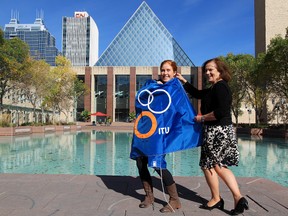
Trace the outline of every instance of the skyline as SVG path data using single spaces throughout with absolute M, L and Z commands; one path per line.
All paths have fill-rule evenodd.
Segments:
M 222 0 L 218 1 L 192 0 L 184 0 L 180 2 L 176 0 L 169 0 L 169 2 L 162 0 L 147 0 L 146 2 L 160 20 L 190 58 L 196 66 L 201 66 L 203 62 L 208 59 L 222 55 L 226 56 L 228 53 L 239 54 L 250 54 L 254 56 L 255 51 L 254 32 L 254 1 L 247 0 L 237 1 Z M 21 24 L 32 24 L 42 10 L 44 14 L 44 21 L 45 25 L 49 31 L 56 39 L 56 46 L 61 53 L 62 51 L 62 17 L 73 17 L 75 11 L 86 11 L 94 20 L 98 26 L 99 34 L 99 57 L 109 45 L 144 0 L 126 0 L 118 1 L 108 0 L 104 2 L 99 0 L 87 0 L 79 2 L 79 0 L 69 0 L 69 4 L 63 1 L 50 0 L 35 1 L 37 0 L 28 0 L 24 1 L 18 0 L 10 1 L 6 0 L 2 0 L 0 23 L 1 28 L 8 24 L 12 16 L 11 12 L 16 10 L 19 15 L 19 20 Z

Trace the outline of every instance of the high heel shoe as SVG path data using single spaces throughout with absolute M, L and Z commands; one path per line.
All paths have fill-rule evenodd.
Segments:
M 210 210 L 210 211 L 215 208 L 220 208 L 218 209 L 223 210 L 224 208 L 224 200 L 221 198 L 219 202 L 218 201 L 215 205 L 211 206 L 208 206 L 207 203 L 199 206 L 199 208 L 203 209 Z
M 238 202 L 235 208 L 236 209 L 231 210 L 231 215 L 236 215 L 240 214 L 244 212 L 244 210 L 248 210 L 249 208 L 248 202 L 243 196 Z

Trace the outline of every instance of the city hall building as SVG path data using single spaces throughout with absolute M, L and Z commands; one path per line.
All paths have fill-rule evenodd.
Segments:
M 72 67 L 77 73 L 79 78 L 83 80 L 90 89 L 90 94 L 84 96 L 83 100 L 78 103 L 78 113 L 86 109 L 92 113 L 99 111 L 106 113 L 112 118 L 112 121 L 127 121 L 130 112 L 134 111 L 136 93 L 145 83 L 148 79 L 157 79 L 160 72 L 159 66 L 162 61 L 168 59 L 174 60 L 178 66 L 178 72 L 182 73 L 190 82 L 197 86 L 197 82 L 202 84 L 199 68 L 195 66 L 188 56 L 144 0 L 142 3 L 102 54 L 94 67 Z M 196 106 L 196 100 L 192 103 Z

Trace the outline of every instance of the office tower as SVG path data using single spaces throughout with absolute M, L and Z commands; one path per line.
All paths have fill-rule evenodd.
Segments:
M 193 63 L 174 38 L 144 0 L 139 7 L 110 44 L 100 57 L 95 66 L 157 66 L 165 59 L 170 59 L 176 61 L 178 66 L 194 66 Z
M 288 0 L 254 0 L 255 22 L 255 51 L 256 57 L 260 53 L 266 51 L 267 47 L 270 43 L 271 39 L 278 35 L 285 37 L 286 31 L 287 26 L 288 27 Z
M 11 18 L 9 24 L 6 24 L 4 28 L 4 39 L 10 39 L 15 37 L 19 38 L 28 44 L 30 49 L 30 54 L 34 59 L 38 60 L 42 59 L 52 66 L 55 66 L 55 58 L 58 54 L 58 50 L 55 45 L 55 39 L 50 33 L 44 24 L 44 20 L 41 18 L 37 18 L 33 24 L 20 24 L 19 20 L 15 18 Z
M 73 66 L 94 66 L 98 59 L 99 47 L 99 34 L 97 26 L 92 17 L 86 12 L 75 12 L 73 17 L 63 17 L 62 22 L 62 47 L 63 55 L 70 60 Z

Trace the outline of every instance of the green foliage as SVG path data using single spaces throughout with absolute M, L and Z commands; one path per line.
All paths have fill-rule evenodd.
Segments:
M 272 95 L 272 98 L 274 102 L 272 109 L 272 112 L 268 114 L 271 119 L 277 119 L 277 123 L 280 115 L 282 121 L 286 124 L 288 123 L 288 66 L 288 27 L 286 30 L 286 35 L 283 39 L 280 35 L 276 37 L 271 40 L 267 50 L 267 52 L 263 60 L 264 64 L 263 64 L 268 74 L 267 79 L 269 80 L 269 84 L 268 88 Z
M 82 116 L 80 117 L 84 120 L 83 121 L 87 122 L 90 118 L 90 114 L 91 114 L 89 111 L 85 110 L 83 111 L 82 111 L 80 115 Z
M 268 88 L 269 84 L 269 76 L 270 76 L 265 67 L 264 60 L 265 54 L 263 53 L 264 54 L 259 54 L 255 60 L 255 69 L 248 74 L 245 78 L 247 81 L 247 90 L 248 88 L 247 95 L 247 103 L 251 105 L 255 111 L 256 117 L 256 124 L 261 124 L 267 122 L 266 116 L 264 114 L 266 110 L 266 104 L 269 98 L 270 93 Z
M 11 115 L 9 114 L 1 114 L 0 119 L 0 127 L 12 127 L 13 125 L 11 123 Z
M 68 121 L 68 117 L 71 107 L 75 107 L 75 98 L 74 85 L 76 78 L 77 80 L 76 72 L 72 70 L 70 61 L 62 56 L 57 56 L 55 60 L 57 66 L 51 69 L 49 78 L 47 82 L 49 89 L 44 99 L 43 104 L 47 107 L 53 109 L 53 120 L 55 115 L 55 111 L 62 113 L 66 116 L 66 121 Z
M 43 60 L 39 60 L 29 59 L 30 63 L 29 70 L 26 70 L 26 72 L 23 76 L 21 83 L 20 82 L 18 86 L 21 88 L 21 92 L 25 97 L 31 104 L 34 110 L 34 116 L 36 116 L 36 109 L 39 104 L 43 104 L 44 97 L 45 97 L 48 91 L 48 87 L 47 85 L 49 77 L 50 65 Z
M 3 37 L 3 33 L 0 29 L 0 112 L 2 109 L 3 99 L 5 95 L 10 89 L 15 88 L 16 83 L 22 80 L 23 75 L 27 69 L 28 65 L 29 53 L 29 49 L 28 45 L 18 38 L 14 38 L 6 41 Z
M 129 121 L 131 122 L 135 120 L 136 118 L 136 113 L 133 111 L 129 113 Z
M 89 93 L 89 89 L 87 85 L 85 83 L 84 84 L 82 80 L 76 79 L 75 79 L 74 83 L 74 87 L 75 99 L 77 100 L 80 96 L 85 95 Z
M 270 78 L 271 84 L 271 90 L 278 95 L 280 94 L 282 98 L 283 97 L 287 99 L 288 97 L 288 38 L 282 38 L 279 36 L 275 37 L 277 38 L 272 39 L 268 47 L 267 53 L 264 60 L 265 62 L 265 66 L 267 70 L 270 75 L 268 78 Z
M 254 65 L 255 60 L 253 56 L 249 55 L 240 54 L 238 55 L 234 55 L 231 53 L 224 57 L 219 57 L 225 62 L 226 62 L 229 67 L 231 72 L 232 78 L 229 83 L 232 93 L 232 112 L 236 120 L 236 126 L 238 123 L 238 117 L 244 113 L 241 109 L 242 103 L 248 93 L 247 90 L 247 82 L 246 77 L 254 71 Z

